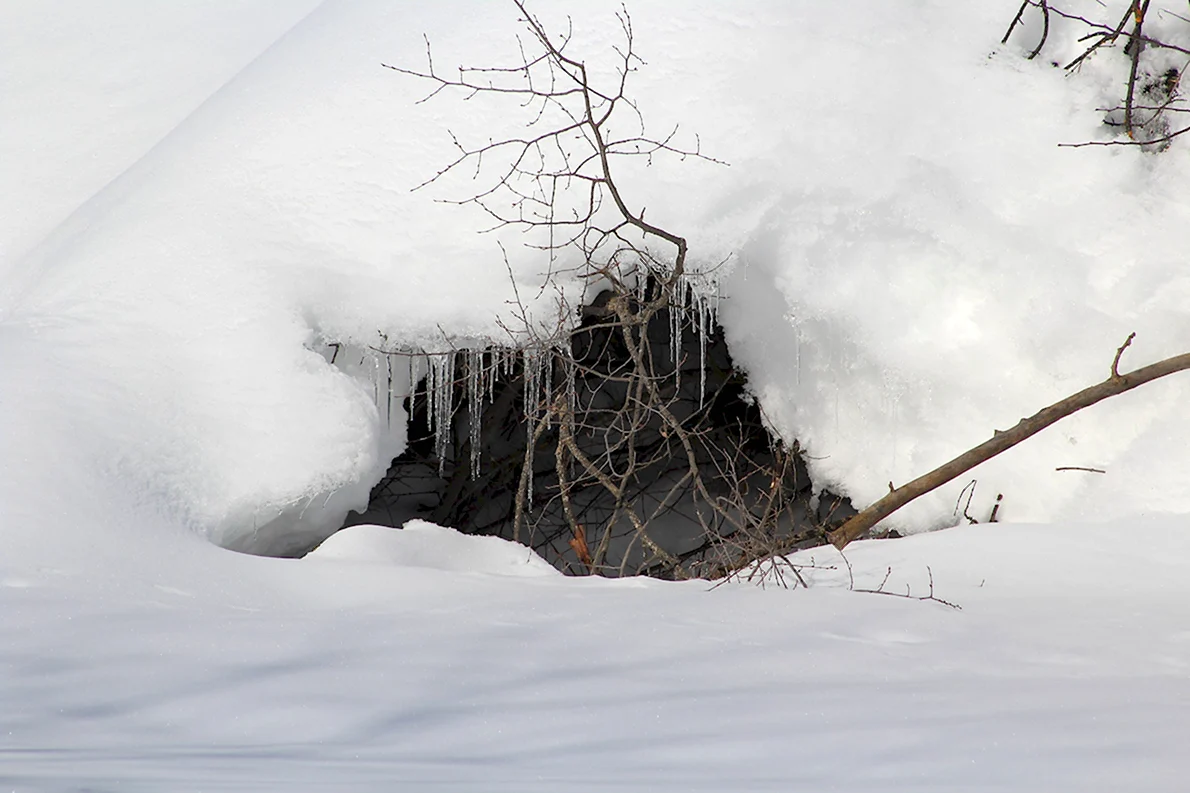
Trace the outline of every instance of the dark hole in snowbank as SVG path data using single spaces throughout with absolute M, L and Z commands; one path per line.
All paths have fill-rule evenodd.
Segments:
M 429 413 L 442 407 L 423 381 L 406 405 L 411 417 L 409 445 L 372 492 L 367 512 L 351 514 L 345 524 L 371 523 L 398 526 L 415 516 L 471 534 L 492 535 L 525 543 L 566 573 L 644 574 L 662 577 L 719 575 L 750 559 L 825 543 L 825 532 L 855 512 L 848 501 L 824 491 L 815 498 L 802 457 L 771 438 L 756 403 L 747 394 L 745 377 L 734 367 L 721 327 L 705 316 L 695 320 L 688 311 L 665 309 L 652 316 L 640 337 L 660 403 L 682 424 L 689 448 L 667 428 L 654 400 L 645 398 L 619 323 L 607 306 L 612 295 L 606 291 L 584 310 L 581 325 L 569 335 L 569 348 L 551 356 L 545 373 L 528 371 L 523 360 L 509 367 L 492 383 L 490 398 L 477 400 L 482 410 L 477 431 L 471 424 L 475 385 L 458 376 L 444 444 L 430 425 Z M 568 448 L 557 420 L 539 429 L 524 411 L 526 382 L 534 392 L 566 389 L 566 404 L 574 406 L 573 445 Z M 532 452 L 531 500 L 522 479 L 530 436 L 536 437 Z M 519 530 L 515 520 L 518 491 L 522 493 L 523 515 Z M 467 363 L 461 352 L 450 369 L 461 374 Z M 578 454 L 605 473 L 602 478 L 580 463 Z M 473 465 L 473 438 L 478 440 L 477 464 Z M 557 455 L 561 444 L 564 465 L 560 475 Z M 699 477 L 690 475 L 692 454 Z M 565 486 L 569 505 L 560 497 Z

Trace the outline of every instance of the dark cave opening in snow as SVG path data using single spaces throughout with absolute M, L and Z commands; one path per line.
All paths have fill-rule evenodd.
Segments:
M 352 513 L 344 525 L 367 523 L 396 526 L 416 517 L 468 533 L 497 536 L 526 544 L 561 570 L 577 574 L 648 575 L 667 578 L 723 575 L 749 560 L 825 543 L 825 532 L 855 512 L 847 500 L 814 490 L 800 452 L 774 438 L 731 355 L 722 328 L 695 297 L 651 315 L 635 336 L 642 357 L 632 358 L 623 325 L 608 305 L 617 296 L 605 291 L 582 311 L 582 319 L 561 344 L 547 350 L 486 349 L 451 352 L 431 361 L 430 373 L 405 402 L 410 419 L 408 446 L 373 490 L 365 513 Z M 568 424 L 555 406 L 567 405 Z

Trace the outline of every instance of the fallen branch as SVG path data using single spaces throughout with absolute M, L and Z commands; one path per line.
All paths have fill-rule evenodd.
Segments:
M 870 594 L 883 595 L 925 602 L 932 601 L 956 610 L 962 610 L 961 606 L 953 602 L 936 597 L 934 591 L 934 582 L 932 570 L 929 566 L 926 567 L 929 579 L 929 590 L 926 596 L 914 596 L 908 584 L 904 593 L 894 592 L 885 589 L 892 572 L 892 566 L 888 567 L 880 584 L 876 589 L 864 588 L 858 590 L 855 586 L 854 570 L 850 562 L 844 554 L 840 553 L 848 572 L 849 580 L 848 590 L 852 592 Z
M 915 499 L 949 482 L 983 462 L 1020 443 L 1063 418 L 1112 396 L 1120 394 L 1157 379 L 1190 368 L 1190 353 L 1174 356 L 1123 375 L 1118 372 L 1120 358 L 1136 336 L 1133 332 L 1116 352 L 1108 379 L 1064 399 L 1019 422 L 1008 431 L 996 431 L 991 439 L 924 475 L 892 491 L 853 517 L 827 536 L 830 542 L 840 550 L 894 512 Z

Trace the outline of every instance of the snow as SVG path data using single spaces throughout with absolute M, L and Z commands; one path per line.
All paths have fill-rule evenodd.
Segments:
M 534 323 L 555 321 L 558 298 L 573 307 L 582 294 L 518 228 L 480 235 L 491 222 L 480 209 L 447 203 L 476 193 L 468 171 L 412 192 L 453 156 L 448 130 L 469 143 L 500 137 L 532 119 L 515 103 L 445 94 L 418 105 L 430 87 L 379 65 L 423 66 L 425 33 L 440 64 L 504 63 L 515 57 L 515 15 L 495 3 L 409 8 L 377 2 L 224 6 L 213 0 L 174 18 L 127 0 L 100 25 L 92 7 L 12 11 L 13 60 L 22 70 L 2 99 L 22 121 L 3 132 L 14 209 L 6 215 L 0 318 L 7 338 L 36 337 L 37 357 L 68 346 L 72 376 L 95 385 L 84 395 L 63 383 L 11 415 L 98 413 L 109 438 L 96 441 L 96 455 L 141 497 L 226 546 L 276 553 L 300 552 L 338 526 L 404 446 L 403 397 L 424 366 L 380 353 L 507 342 L 522 307 Z M 1104 378 L 1118 344 L 1136 330 L 1125 369 L 1179 352 L 1186 332 L 1182 259 L 1187 159 L 1180 144 L 1159 156 L 1128 148 L 1057 148 L 1102 137 L 1102 113 L 1127 63 L 1108 51 L 1072 75 L 1021 55 L 1035 29 L 996 45 L 1015 8 L 867 3 L 864 13 L 823 15 L 810 5 L 758 4 L 746 17 L 717 2 L 675 16 L 666 4 L 645 0 L 632 8 L 637 47 L 647 61 L 630 83 L 650 130 L 670 130 L 730 165 L 674 157 L 622 163 L 623 188 L 657 222 L 688 234 L 695 266 L 723 265 L 721 321 L 774 429 L 807 450 L 814 482 L 865 503 L 1063 396 Z M 1186 512 L 1185 489 L 1150 486 L 1168 478 L 1166 458 L 1141 453 L 1147 435 L 1179 448 L 1190 436 L 1182 410 L 1187 384 L 1175 378 L 1077 417 L 980 468 L 971 514 L 986 516 L 999 493 L 1005 519 L 1112 518 L 1160 509 Z M 542 8 L 547 25 L 573 11 L 575 47 L 606 55 L 619 39 L 611 3 Z M 914 531 L 949 523 L 965 479 L 909 506 L 895 520 Z M 1078 49 L 1073 26 L 1055 23 L 1047 56 L 1062 62 Z M 9 511 L 41 490 L 21 487 L 5 503 Z M 82 59 L 95 63 L 79 81 L 67 66 Z M 1054 470 L 1072 466 L 1105 468 L 1106 476 Z M 1162 23 L 1171 36 L 1186 35 L 1168 14 Z M 916 14 L 947 34 L 905 22 Z M 555 289 L 540 289 L 552 266 Z
M 824 78 L 789 85 L 777 105 L 822 109 L 809 133 L 798 127 L 777 150 L 787 153 L 785 165 L 772 163 L 784 186 L 740 250 L 741 262 L 727 282 L 723 322 L 771 421 L 788 438 L 798 438 L 809 453 L 812 475 L 864 503 L 958 455 L 1024 416 L 1107 377 L 1114 352 L 1133 330 L 1139 335 L 1122 362 L 1125 370 L 1183 351 L 1187 328 L 1181 300 L 1186 203 L 1178 197 L 1189 173 L 1184 147 L 1156 157 L 1135 149 L 1057 148 L 1057 144 L 1099 139 L 1107 93 L 1127 78 L 1126 59 L 1100 59 L 1069 78 L 1045 61 L 1025 62 L 1016 46 L 995 47 L 1016 8 L 989 2 L 978 7 L 934 3 L 920 11 L 944 36 L 898 21 L 909 9 L 894 3 L 860 21 L 841 14 L 825 15 L 789 58 L 792 73 L 816 74 L 813 64 L 843 64 Z M 971 513 L 985 519 L 998 492 L 1005 494 L 1001 515 L 1013 521 L 1125 516 L 1152 508 L 1145 483 L 1162 477 L 1169 458 L 1141 458 L 1128 452 L 1143 431 L 1185 440 L 1185 380 L 1173 380 L 1073 419 L 911 506 L 896 518 L 902 528 L 924 528 L 948 522 L 963 484 L 979 480 Z M 1076 45 L 1063 27 L 1050 33 L 1061 45 L 1053 56 L 1063 64 Z M 1106 477 L 1054 471 L 1063 465 L 1106 468 Z M 1186 489 L 1165 491 L 1174 510 L 1186 512 Z M 896 68 L 860 68 L 858 64 L 895 64 Z M 1107 13 L 1086 2 L 1087 14 Z
M 249 557 L 224 548 L 298 554 L 333 531 L 406 444 L 405 394 L 424 372 L 446 381 L 445 357 L 388 356 L 507 341 L 521 311 L 543 323 L 582 297 L 577 285 L 515 228 L 480 234 L 490 218 L 450 203 L 477 190 L 464 173 L 412 191 L 453 156 L 448 130 L 473 143 L 524 128 L 518 103 L 444 95 L 418 105 L 428 88 L 379 64 L 423 65 L 425 33 L 442 67 L 514 61 L 517 16 L 508 4 L 463 0 L 415 5 L 366 0 L 205 0 L 176 7 L 137 1 L 0 3 L 0 113 L 0 572 L 0 787 L 16 790 L 322 789 L 577 790 L 605 789 L 1024 790 L 1179 790 L 1189 767 L 1177 738 L 1190 728 L 1185 450 L 1190 444 L 1186 381 L 1176 376 L 1092 408 L 976 470 L 971 514 L 984 518 L 1001 492 L 1003 525 L 968 526 L 848 549 L 807 551 L 793 558 L 808 586 L 565 579 L 523 548 L 426 524 L 350 527 L 301 560 Z M 805 3 L 635 0 L 628 6 L 644 63 L 629 85 L 654 135 L 671 130 L 730 165 L 676 158 L 624 162 L 622 187 L 653 222 L 688 235 L 695 266 L 720 269 L 718 317 L 773 429 L 806 448 L 815 482 L 865 503 L 1108 373 L 1115 349 L 1136 330 L 1122 369 L 1186 351 L 1186 141 L 1158 155 L 1126 147 L 1061 148 L 1056 144 L 1107 139 L 1100 108 L 1117 103 L 1128 61 L 1106 50 L 1069 76 L 1057 67 L 1079 53 L 1077 26 L 1055 20 L 1045 55 L 1027 62 L 1038 20 L 998 45 L 1019 3 L 858 2 L 845 14 Z M 553 30 L 573 19 L 576 47 L 602 76 L 619 35 L 614 3 L 564 0 L 537 8 Z M 963 480 L 912 505 L 892 521 L 911 532 L 951 523 Z M 1170 3 L 1153 3 L 1153 29 L 1186 47 L 1190 31 Z M 1069 8 L 1116 21 L 1124 4 L 1069 0 Z
M 334 534 L 304 558 L 310 560 L 330 560 L 362 563 L 371 562 L 458 572 L 518 576 L 557 576 L 561 573 L 531 550 L 495 537 L 471 536 L 421 520 L 409 520 L 398 532 L 389 527 L 360 524 Z
M 1190 727 L 1186 565 L 1190 551 L 1183 520 L 1163 519 L 1125 526 L 979 526 L 848 549 L 858 588 L 875 588 L 892 565 L 888 590 L 926 594 L 926 565 L 933 572 L 936 595 L 963 607 L 851 592 L 839 556 L 832 550 L 805 552 L 796 561 L 837 570 L 804 570 L 812 589 L 683 583 L 491 574 L 525 552 L 493 538 L 450 537 L 445 529 L 414 527 L 417 558 L 318 552 L 303 561 L 229 555 L 196 543 L 191 553 L 108 590 L 95 571 L 24 569 L 0 560 L 0 781 L 14 790 L 380 790 L 400 786 L 449 790 L 1013 790 L 1043 784 L 1046 790 L 1179 790 L 1187 768 L 1179 738 Z M 352 527 L 333 539 L 361 550 L 406 530 Z
M 0 161 L 0 182 L 10 187 L 0 195 L 0 252 L 12 256 L 24 252 L 137 160 L 318 4 L 313 0 L 297 0 L 283 4 L 270 0 L 247 0 L 234 4 L 199 0 L 177 8 L 145 3 L 94 3 L 87 0 L 45 0 L 36 4 L 5 3 L 0 42 L 6 78 L 0 101 L 5 123 L 0 130 L 0 149 L 9 154 Z

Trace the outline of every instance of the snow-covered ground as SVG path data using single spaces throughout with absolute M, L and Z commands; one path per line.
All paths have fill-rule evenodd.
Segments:
M 1182 745 L 1190 729 L 1190 538 L 1181 519 L 1113 526 L 982 526 L 855 546 L 848 553 L 858 588 L 877 588 L 891 565 L 888 591 L 927 595 L 929 568 L 937 596 L 962 607 L 847 591 L 847 574 L 837 553 L 821 549 L 797 559 L 835 570 L 803 570 L 811 590 L 564 578 L 503 540 L 460 537 L 425 525 L 400 531 L 354 526 L 302 561 L 237 556 L 194 542 L 171 560 L 124 567 L 116 577 L 78 564 L 27 570 L 0 559 L 0 783 L 16 791 L 320 790 L 631 791 L 675 790 L 938 791 L 1180 791 L 1190 767 Z
M 426 33 L 445 67 L 514 60 L 517 15 L 508 3 L 461 0 L 414 4 L 369 0 L 206 0 L 182 4 L 124 0 L 0 1 L 0 615 L 0 787 L 17 790 L 428 789 L 1182 790 L 1190 765 L 1180 745 L 1190 726 L 1190 489 L 1185 486 L 1189 383 L 1173 377 L 1071 419 L 979 470 L 971 512 L 982 517 L 1000 492 L 1008 525 L 968 527 L 849 549 L 854 585 L 834 550 L 799 555 L 808 588 L 562 579 L 515 547 L 417 523 L 401 531 L 355 526 L 301 561 L 245 557 L 214 546 L 283 545 L 328 532 L 368 491 L 406 441 L 401 396 L 413 374 L 368 347 L 430 349 L 502 338 L 517 294 L 548 314 L 552 292 L 533 304 L 548 264 L 515 233 L 482 236 L 479 212 L 433 201 L 475 190 L 464 178 L 410 192 L 452 156 L 448 129 L 473 142 L 522 126 L 515 104 L 419 100 L 427 88 L 379 64 L 421 65 Z M 1056 144 L 1107 139 L 1100 108 L 1117 103 L 1129 68 L 1119 49 L 1103 51 L 1072 76 L 1050 65 L 1078 53 L 1077 26 L 1054 19 L 1045 56 L 1026 62 L 1041 20 L 998 45 L 1019 2 L 858 1 L 825 13 L 821 3 L 634 0 L 629 6 L 643 64 L 630 86 L 652 130 L 679 129 L 729 166 L 673 159 L 624 164 L 623 187 L 652 220 L 688 235 L 696 264 L 724 262 L 721 321 L 773 427 L 806 447 L 815 479 L 864 503 L 1058 398 L 1103 378 L 1123 337 L 1138 332 L 1124 369 L 1185 351 L 1190 165 L 1184 140 L 1158 156 L 1132 148 L 1059 148 Z M 573 16 L 575 44 L 599 71 L 619 36 L 615 2 L 558 0 L 537 9 L 555 30 Z M 960 481 L 897 516 L 916 531 L 951 521 Z M 1153 2 L 1150 31 L 1190 47 L 1181 4 Z M 1067 7 L 1116 23 L 1126 3 L 1070 0 Z M 849 591 L 881 587 L 937 596 L 963 607 Z

